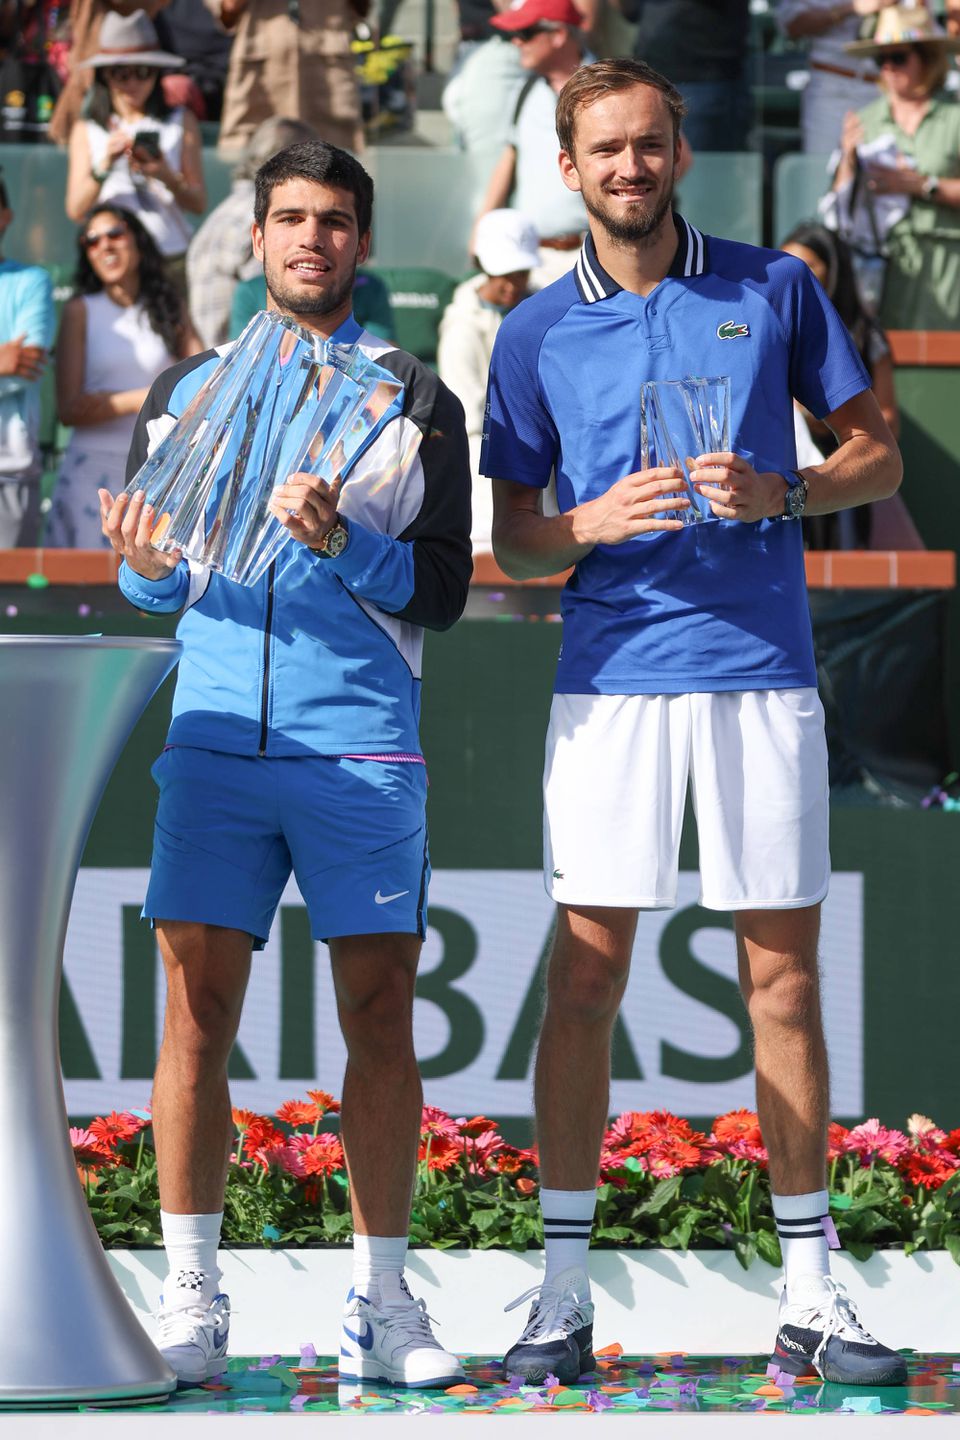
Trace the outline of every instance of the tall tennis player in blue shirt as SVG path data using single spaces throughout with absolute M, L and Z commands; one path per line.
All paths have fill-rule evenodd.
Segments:
M 826 752 L 805 589 L 800 514 L 828 512 L 892 494 L 901 480 L 901 460 L 841 321 L 805 266 L 781 254 L 703 235 L 672 210 L 682 99 L 672 85 L 640 61 L 612 60 L 582 67 L 561 92 L 556 110 L 562 179 L 586 201 L 590 230 L 574 271 L 525 302 L 504 320 L 493 355 L 481 472 L 494 479 L 494 553 L 516 579 L 575 569 L 563 597 L 564 634 L 545 752 L 545 873 L 559 912 L 535 1076 L 547 1272 L 525 1330 L 504 1361 L 509 1375 L 567 1380 L 592 1367 L 592 1308 L 586 1267 L 601 1138 L 607 1115 L 611 1031 L 627 979 L 638 909 L 675 905 L 680 827 L 689 783 L 698 821 L 702 904 L 734 913 L 741 982 L 755 1037 L 757 1103 L 767 1150 L 785 1274 L 774 1360 L 781 1369 L 849 1384 L 902 1382 L 905 1362 L 865 1331 L 853 1304 L 829 1274 L 830 1225 L 825 1177 L 828 1077 L 818 989 L 819 909 L 829 878 Z M 691 478 L 711 518 L 687 527 L 671 515 L 678 471 L 640 468 L 640 383 L 690 375 L 731 377 L 731 452 L 697 456 Z M 839 447 L 823 464 L 795 471 L 793 397 L 830 425 Z M 544 516 L 540 497 L 554 474 L 560 514 Z

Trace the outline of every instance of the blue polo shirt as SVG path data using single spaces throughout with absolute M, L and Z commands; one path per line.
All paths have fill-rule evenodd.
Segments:
M 843 323 L 804 263 L 782 253 L 705 236 L 677 215 L 678 247 L 670 272 L 646 298 L 624 290 L 602 269 L 589 235 L 573 271 L 511 311 L 499 330 L 491 362 L 481 473 L 543 489 L 554 471 L 561 512 L 599 496 L 622 477 L 640 469 L 640 382 L 727 374 L 731 383 L 730 446 L 761 471 L 786 472 L 796 465 L 792 396 L 821 419 L 871 384 Z M 564 634 L 555 687 L 559 693 L 682 693 L 809 686 L 816 683 L 800 524 L 777 519 L 750 523 L 713 520 L 675 532 L 647 533 L 618 545 L 597 545 L 577 566 L 563 593 Z

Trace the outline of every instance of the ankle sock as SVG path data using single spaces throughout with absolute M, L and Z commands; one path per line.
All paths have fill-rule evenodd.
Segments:
M 806 1194 L 785 1196 L 773 1195 L 772 1202 L 783 1258 L 786 1290 L 789 1301 L 791 1282 L 801 1275 L 827 1276 L 830 1272 L 829 1248 L 835 1248 L 836 1233 L 829 1215 L 829 1198 L 826 1190 Z
M 588 1250 L 596 1203 L 596 1190 L 573 1191 L 541 1189 L 540 1200 L 543 1222 L 546 1265 L 544 1283 L 549 1285 L 560 1272 L 575 1267 L 588 1274 Z
M 163 1292 L 165 1305 L 174 1307 L 195 1304 L 209 1304 L 218 1292 L 221 1273 L 217 1263 L 217 1255 L 224 1212 L 208 1214 L 174 1214 L 161 1210 L 161 1228 L 169 1269 Z
M 365 1295 L 382 1274 L 391 1273 L 398 1275 L 403 1273 L 408 1243 L 408 1236 L 388 1237 L 355 1234 L 353 1242 L 353 1265 L 352 1286 L 357 1295 Z

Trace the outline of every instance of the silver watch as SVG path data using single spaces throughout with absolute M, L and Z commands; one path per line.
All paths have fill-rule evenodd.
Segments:
M 921 193 L 924 199 L 931 200 L 936 196 L 940 186 L 940 180 L 938 176 L 934 175 L 927 175 L 923 181 L 921 187 Z
M 809 486 L 800 471 L 791 471 L 785 474 L 784 478 L 788 487 L 784 502 L 783 518 L 801 520 L 805 510 Z

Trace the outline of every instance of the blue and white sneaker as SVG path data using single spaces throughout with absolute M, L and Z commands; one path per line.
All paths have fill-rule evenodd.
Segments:
M 358 1295 L 353 1287 L 348 1294 L 341 1331 L 339 1373 L 342 1380 L 378 1382 L 408 1388 L 444 1388 L 464 1380 L 464 1372 L 457 1358 L 443 1350 L 433 1334 L 424 1301 L 414 1299 L 400 1273 L 381 1275 L 370 1284 L 365 1295 Z
M 879 1342 L 863 1328 L 856 1307 L 840 1284 L 830 1276 L 802 1275 L 791 1284 L 789 1303 L 785 1289 L 781 1298 L 777 1339 L 770 1366 L 796 1376 L 819 1374 L 824 1381 L 849 1385 L 904 1385 L 907 1377 L 907 1366 L 903 1357 Z
M 157 1342 L 160 1352 L 176 1375 L 179 1382 L 185 1384 L 198 1384 L 226 1370 L 230 1315 L 230 1303 L 228 1295 L 220 1293 L 206 1306 L 198 1296 L 197 1303 L 184 1306 L 165 1305 L 162 1295 L 157 1316 Z
M 593 1328 L 594 1308 L 589 1299 L 589 1283 L 586 1275 L 580 1268 L 571 1268 L 556 1276 L 553 1282 L 529 1290 L 505 1307 L 507 1312 L 533 1297 L 527 1324 L 519 1340 L 504 1356 L 503 1369 L 507 1379 L 518 1378 L 527 1384 L 540 1385 L 551 1374 L 563 1385 L 575 1384 L 581 1375 L 594 1371 L 596 1363 L 593 1351 Z

